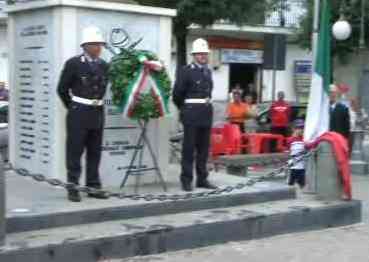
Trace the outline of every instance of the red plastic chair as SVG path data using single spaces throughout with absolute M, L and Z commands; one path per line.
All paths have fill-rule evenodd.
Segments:
M 275 140 L 277 143 L 277 151 L 280 152 L 284 152 L 285 150 L 285 138 L 281 135 L 272 134 L 266 133 L 251 133 L 253 134 L 248 134 L 249 140 L 249 152 L 253 154 L 267 153 L 270 151 L 269 146 L 268 147 L 270 141 Z
M 210 153 L 213 159 L 215 159 L 220 155 L 231 155 L 240 154 L 248 151 L 250 147 L 249 142 L 250 140 L 248 134 L 242 134 L 240 130 L 238 125 L 234 125 L 228 123 L 221 126 L 213 127 L 211 133 L 211 142 Z
M 210 151 L 212 158 L 216 158 L 220 155 L 225 155 L 238 154 L 240 151 L 240 133 L 237 126 L 229 124 L 225 124 L 220 127 L 213 127 L 211 133 L 211 147 Z
M 229 155 L 238 154 L 240 153 L 241 135 L 238 125 L 226 124 L 223 129 L 223 135 L 225 147 L 225 154 Z

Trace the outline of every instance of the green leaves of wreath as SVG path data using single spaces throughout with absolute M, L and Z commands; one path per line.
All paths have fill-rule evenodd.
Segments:
M 169 114 L 169 100 L 171 92 L 171 82 L 168 74 L 165 68 L 161 70 L 156 70 L 148 69 L 147 65 L 147 61 L 158 61 L 158 57 L 150 51 L 121 49 L 121 53 L 113 57 L 109 70 L 109 77 L 112 84 L 111 88 L 113 95 L 113 104 L 118 107 L 125 117 L 137 120 L 146 120 L 159 118 Z

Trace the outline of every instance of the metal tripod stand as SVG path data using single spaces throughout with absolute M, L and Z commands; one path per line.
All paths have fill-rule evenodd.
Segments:
M 164 180 L 160 170 L 156 156 L 151 145 L 150 141 L 147 136 L 147 132 L 148 122 L 147 120 L 138 120 L 138 123 L 141 130 L 141 133 L 138 140 L 131 160 L 128 168 L 126 172 L 123 180 L 120 186 L 120 189 L 124 187 L 130 175 L 135 175 L 136 177 L 135 191 L 137 194 L 141 176 L 146 172 L 155 171 L 163 188 L 166 193 L 167 189 L 167 186 Z M 153 167 L 142 167 L 143 157 L 144 152 L 146 145 L 147 147 L 153 162 Z

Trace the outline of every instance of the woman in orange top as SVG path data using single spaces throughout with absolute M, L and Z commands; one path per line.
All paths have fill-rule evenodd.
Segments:
M 233 92 L 233 94 L 234 102 L 232 102 L 228 105 L 227 112 L 228 117 L 227 119 L 233 124 L 238 125 L 242 133 L 246 132 L 245 131 L 244 123 L 247 118 L 249 111 L 249 106 L 245 103 L 243 102 L 241 97 L 241 93 L 237 92 Z

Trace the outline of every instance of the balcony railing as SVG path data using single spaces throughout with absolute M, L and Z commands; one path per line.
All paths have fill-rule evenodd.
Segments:
M 270 11 L 266 14 L 265 19 L 261 16 L 257 23 L 258 24 L 262 23 L 264 19 L 264 26 L 273 27 L 277 27 L 296 28 L 299 26 L 301 18 L 303 17 L 306 12 L 305 7 L 305 2 L 310 0 L 280 0 L 278 4 Z M 0 14 L 3 8 L 6 4 L 6 2 L 14 3 L 18 2 L 22 2 L 41 1 L 39 0 L 0 0 Z M 228 24 L 230 23 L 224 20 L 217 23 L 224 24 Z
M 295 28 L 299 27 L 300 22 L 302 17 L 305 15 L 306 11 L 305 6 L 305 2 L 310 0 L 280 0 L 279 4 L 270 12 L 266 15 L 265 22 L 265 26 L 280 27 Z
M 1 12 L 6 4 L 6 1 L 4 0 L 0 0 L 0 10 Z
M 4 0 L 0 0 L 0 18 L 6 17 L 5 16 L 4 12 L 4 8 L 6 5 L 6 1 Z

